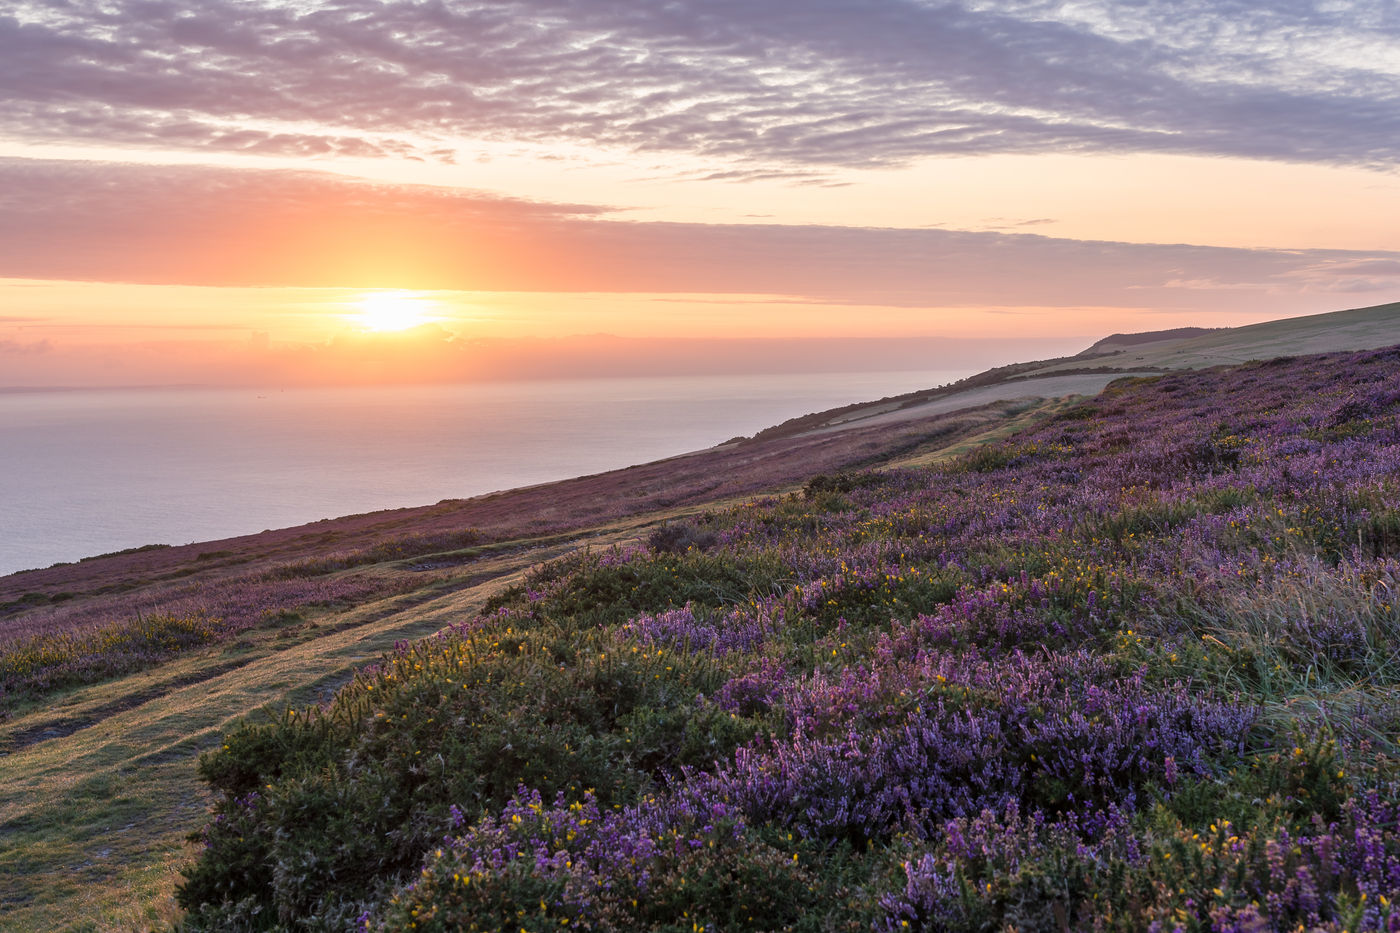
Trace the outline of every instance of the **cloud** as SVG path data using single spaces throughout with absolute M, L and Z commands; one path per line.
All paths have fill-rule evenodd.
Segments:
M 1395 293 L 1400 290 L 1400 258 L 1367 258 L 1335 257 L 1306 265 L 1291 273 L 1290 277 L 1309 286 L 1319 286 L 1340 294 Z
M 478 139 L 579 143 L 787 167 L 886 166 L 929 155 L 1004 152 L 1142 151 L 1222 155 L 1394 167 L 1400 135 L 1400 18 L 1390 0 L 1334 4 L 1183 0 L 1057 2 L 1053 0 L 763 0 L 683 0 L 666 4 L 616 0 L 443 0 L 428 3 L 348 0 L 330 6 L 236 0 L 42 3 L 23 0 L 0 17 L 0 132 L 28 140 L 77 140 L 305 155 L 342 153 L 446 160 Z
M 417 281 L 417 287 L 450 287 L 447 283 L 486 280 L 520 284 L 528 278 L 548 288 L 569 278 L 570 263 L 562 244 L 538 242 L 562 230 L 559 219 L 605 213 L 606 207 L 548 204 L 433 187 L 366 184 L 325 173 L 289 171 L 242 171 L 193 166 L 152 166 L 0 158 L 0 276 L 162 284 L 395 286 Z M 557 252 L 552 266 L 535 267 L 539 254 Z
M 1334 275 L 1362 275 L 1387 277 L 1400 276 L 1400 260 L 1388 259 L 1373 259 L 1369 260 L 1360 260 L 1331 264 L 1325 271 Z
M 8 339 L 0 339 L 0 355 L 24 356 L 44 354 L 50 353 L 53 349 L 53 344 L 47 339 L 26 342 Z
M 1024 233 L 766 224 L 705 224 L 620 221 L 601 207 L 530 202 L 423 186 L 369 184 L 329 174 L 0 159 L 0 276 L 155 284 L 438 289 L 512 292 L 645 293 L 777 296 L 822 303 L 913 308 L 1026 307 L 1132 307 L 1241 313 L 1267 309 L 1277 314 L 1329 309 L 1328 295 L 1341 295 L 1366 282 L 1394 275 L 1400 254 L 1390 252 L 1246 249 L 1076 240 Z
M 1001 231 L 1054 224 L 1059 221 L 1055 218 L 1045 218 L 1017 219 L 1001 217 L 984 219 L 982 227 L 986 229 Z

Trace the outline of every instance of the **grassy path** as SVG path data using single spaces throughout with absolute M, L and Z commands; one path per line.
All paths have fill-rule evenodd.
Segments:
M 6 725 L 9 736 L 24 735 L 0 761 L 0 929 L 18 931 L 145 929 L 175 916 L 172 894 L 192 849 L 185 837 L 201 823 L 208 802 L 193 767 L 199 752 L 218 741 L 225 728 L 247 713 L 314 703 L 343 683 L 354 669 L 403 640 L 425 636 L 451 622 L 471 617 L 488 595 L 513 581 L 527 566 L 568 548 L 560 546 L 500 556 L 491 566 L 473 565 L 470 576 L 492 575 L 489 581 L 459 589 L 440 576 L 422 590 L 326 617 L 297 644 L 272 637 L 198 653 L 159 668 L 68 694 L 50 708 L 34 710 Z M 64 724 L 92 723 L 63 736 Z

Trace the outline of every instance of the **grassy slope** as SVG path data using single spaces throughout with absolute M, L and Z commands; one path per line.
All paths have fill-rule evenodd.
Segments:
M 803 493 L 696 518 L 689 550 L 641 548 L 543 567 L 502 608 L 449 636 L 406 649 L 338 694 L 330 711 L 237 732 L 205 772 L 223 795 L 194 882 L 182 892 L 195 930 L 275 916 L 292 929 L 338 929 L 363 910 L 385 930 L 518 928 L 679 929 L 683 910 L 707 929 L 898 930 L 900 918 L 955 929 L 1189 929 L 1381 929 L 1400 887 L 1394 756 L 1399 525 L 1400 389 L 1393 350 L 1130 381 L 1002 444 L 979 448 L 949 468 L 813 481 Z
M 229 723 L 252 711 L 315 701 L 363 661 L 402 639 L 428 633 L 446 622 L 469 617 L 486 596 L 537 561 L 568 547 L 634 535 L 649 524 L 696 507 L 723 490 L 694 485 L 683 503 L 665 505 L 667 478 L 713 475 L 715 466 L 703 457 L 683 459 L 632 475 L 634 480 L 576 481 L 572 500 L 552 488 L 467 502 L 508 533 L 574 526 L 565 541 L 540 550 L 505 551 L 489 561 L 439 574 L 439 594 L 411 592 L 388 601 L 313 617 L 316 626 L 279 638 L 277 630 L 256 630 L 237 642 L 205 650 L 153 671 L 78 690 L 3 724 L 4 734 L 24 740 L 0 761 L 0 919 L 5 929 L 135 929 L 171 912 L 169 898 L 187 851 L 183 836 L 201 820 L 207 805 L 190 763 L 195 751 L 215 741 Z M 464 503 L 366 516 L 228 542 L 159 551 L 0 579 L 0 602 L 28 593 L 88 588 L 97 602 L 105 585 L 153 586 L 173 578 L 198 580 L 266 562 L 337 552 L 393 535 L 463 526 Z M 772 487 L 801 474 L 799 465 L 924 464 L 1033 423 L 1055 406 L 1004 407 L 946 434 L 932 423 L 913 426 L 897 444 L 874 442 L 891 430 L 845 432 L 845 458 L 821 459 L 809 449 L 741 448 L 724 464 L 787 457 L 784 467 L 762 475 Z M 1239 334 L 1203 350 L 1261 355 L 1304 352 L 1325 332 L 1344 333 L 1366 347 L 1392 331 L 1399 305 L 1331 316 L 1328 329 L 1282 322 L 1252 331 L 1266 351 L 1250 353 Z M 581 506 L 620 491 L 637 502 L 631 518 L 596 524 L 602 513 Z M 90 721 L 96 723 L 62 736 L 68 725 Z
M 1400 302 L 1267 322 L 1222 330 L 1183 340 L 1158 342 L 1147 346 L 1126 348 L 1100 361 L 1122 366 L 1153 365 L 1174 368 L 1197 368 L 1279 357 L 1388 346 L 1400 339 Z
M 3 725 L 9 750 L 0 761 L 0 873 L 7 880 L 0 901 L 0 926 L 7 930 L 145 929 L 155 920 L 173 915 L 171 896 L 190 851 L 185 836 L 202 821 L 209 801 L 191 766 L 197 753 L 214 745 L 230 724 L 244 716 L 323 701 L 362 664 L 391 649 L 397 641 L 422 637 L 455 620 L 471 617 L 491 594 L 515 582 L 525 569 L 579 546 L 603 546 L 635 536 L 650 517 L 620 522 L 548 544 L 503 548 L 497 556 L 427 578 L 422 588 L 341 611 L 323 611 L 298 624 L 256 628 L 230 643 L 202 650 L 148 671 L 64 693 L 47 703 L 32 706 Z M 404 573 L 386 565 L 384 573 Z
M 254 711 L 315 702 L 344 680 L 355 667 L 391 648 L 396 641 L 427 635 L 450 619 L 474 611 L 488 592 L 544 553 L 525 552 L 500 566 L 501 580 L 420 602 L 404 596 L 316 620 L 333 634 L 309 633 L 300 643 L 278 640 L 274 632 L 196 654 L 151 671 L 73 692 L 54 707 L 38 709 L 12 723 L 13 732 L 42 732 L 54 720 L 93 720 L 93 710 L 135 704 L 75 732 L 10 752 L 0 763 L 0 822 L 4 835 L 0 872 L 7 880 L 0 924 L 12 930 L 139 928 L 171 913 L 170 898 L 187 854 L 184 836 L 200 821 L 208 802 L 191 766 L 194 753 L 215 743 L 230 723 Z M 161 684 L 191 680 L 186 686 L 162 691 Z M 241 666 L 217 674 L 232 662 Z
M 1088 354 L 998 368 L 942 388 L 809 415 L 770 429 L 766 433 L 810 433 L 834 426 L 893 425 L 907 418 L 946 412 L 968 404 L 982 405 L 1023 398 L 1095 394 L 1115 378 L 1174 369 L 1195 369 L 1286 356 L 1383 347 L 1400 341 L 1400 302 L 1378 306 L 1334 312 L 1218 330 L 1193 338 L 1160 340 L 1095 355 Z
M 185 838 L 205 817 L 209 801 L 192 762 L 242 716 L 321 701 L 358 667 L 404 641 L 472 616 L 489 595 L 516 581 L 527 568 L 571 550 L 631 540 L 658 523 L 737 500 L 715 495 L 729 487 L 781 489 L 814 469 L 866 465 L 898 456 L 928 457 L 1011 420 L 1019 422 L 1025 412 L 996 409 L 911 425 L 905 433 L 865 429 L 818 441 L 783 440 L 694 457 L 475 500 L 480 514 L 517 516 L 494 526 L 506 539 L 481 549 L 488 556 L 458 564 L 460 552 L 431 553 L 355 567 L 346 573 L 412 576 L 403 566 L 446 564 L 425 575 L 422 588 L 340 611 L 310 610 L 307 622 L 256 627 L 229 643 L 207 648 L 151 670 L 68 692 L 18 709 L 0 729 L 0 829 L 0 928 L 17 931 L 142 929 L 175 915 L 171 894 L 194 850 Z M 64 607 L 160 593 L 173 583 L 213 585 L 289 561 L 355 552 L 379 535 L 439 534 L 444 514 L 459 515 L 464 504 L 452 504 L 359 517 L 226 542 L 146 551 L 0 579 L 12 600 L 21 592 L 78 592 Z M 668 474 L 703 478 L 720 471 L 729 484 L 689 495 L 663 481 Z M 616 499 L 637 503 L 635 513 L 590 525 Z M 542 526 L 557 532 L 541 540 L 528 534 Z M 8 620 L 13 627 L 25 623 L 22 612 Z M 658 509 L 658 501 L 682 500 Z

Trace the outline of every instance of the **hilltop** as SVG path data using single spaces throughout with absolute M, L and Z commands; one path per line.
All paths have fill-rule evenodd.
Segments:
M 1182 327 L 1166 330 L 1123 334 L 1119 333 L 1100 339 L 1077 356 L 1096 356 L 1158 342 L 1179 340 L 1206 335 L 1222 329 L 1218 328 L 1188 327 Z
M 1149 375 L 1177 369 L 1200 369 L 1219 365 L 1295 355 L 1385 347 L 1400 341 L 1400 304 L 1396 303 L 1306 316 L 1232 328 L 1186 328 L 1107 337 L 1077 355 L 998 367 L 944 386 L 803 416 L 761 432 L 757 438 L 806 435 L 861 426 L 889 425 L 973 406 L 1023 400 L 1052 399 L 1095 394 L 1115 379 Z
M 177 883 L 194 928 L 343 926 L 361 914 L 391 930 L 417 919 L 537 928 L 593 916 L 600 928 L 666 928 L 683 908 L 720 929 L 780 929 L 800 902 L 841 929 L 960 916 L 963 928 L 1078 924 L 1101 895 L 1127 930 L 1178 912 L 1250 923 L 1250 890 L 1275 920 L 1378 929 L 1377 898 L 1400 872 L 1389 803 L 1396 702 L 1394 658 L 1400 393 L 1396 352 L 1322 355 L 1219 369 L 1211 354 L 1309 348 L 1324 340 L 1396 344 L 1400 304 L 1140 344 L 1154 359 L 1055 360 L 1004 368 L 954 386 L 826 413 L 708 451 L 575 481 L 180 548 L 149 548 L 0 579 L 6 633 L 5 655 L 0 865 L 16 892 L 0 908 L 7 929 L 53 929 L 88 918 L 139 925 L 167 916 Z M 1258 853 L 1299 838 L 1310 891 L 1289 890 Z M 1213 863 L 1180 867 L 1194 837 L 1211 840 Z M 215 806 L 199 851 L 181 843 Z M 635 904 L 589 892 L 647 890 Z M 540 846 L 569 856 L 546 865 L 528 857 Z M 1162 880 L 1190 893 L 1162 899 Z M 195 866 L 185 882 L 165 862 Z

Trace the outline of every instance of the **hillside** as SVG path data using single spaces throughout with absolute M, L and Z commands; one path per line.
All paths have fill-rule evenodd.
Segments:
M 1114 909 L 1122 930 L 1191 907 L 1148 899 L 1184 839 L 1226 814 L 1255 848 L 1299 837 L 1348 852 L 1345 832 L 1378 832 L 1381 861 L 1332 864 L 1314 928 L 1377 929 L 1377 893 L 1399 887 L 1387 812 L 1364 810 L 1367 792 L 1388 789 L 1396 723 L 1393 655 L 1397 355 L 1361 353 L 1161 375 L 1219 352 L 1292 351 L 1327 340 L 1397 343 L 1400 304 L 1167 341 L 1154 361 L 1052 360 L 1003 368 L 950 387 L 817 415 L 712 450 L 567 482 L 179 548 L 151 548 L 0 578 L 0 870 L 8 880 L 0 917 L 5 929 L 138 928 L 174 918 L 173 891 L 193 911 L 190 928 L 339 928 L 362 913 L 388 930 L 445 911 L 462 876 L 482 881 L 473 923 L 546 928 L 563 916 L 604 929 L 661 928 L 708 883 L 715 912 L 735 896 L 768 890 L 765 920 L 711 912 L 707 929 L 780 929 L 786 901 L 809 889 L 829 930 L 961 915 L 968 929 L 1083 915 L 1099 875 L 1137 879 Z M 476 871 L 476 855 L 546 843 L 539 821 L 557 791 L 580 848 L 563 847 L 582 874 L 508 859 Z M 948 844 L 948 820 L 1009 841 L 984 865 Z M 1194 878 L 1197 912 L 1249 922 L 1246 903 L 1205 896 Z M 1257 863 L 1242 858 L 1215 868 L 1276 899 Z M 582 897 L 592 883 L 653 892 L 632 904 Z M 400 889 L 448 834 L 463 839 L 427 860 L 432 883 Z M 1035 851 L 1074 869 L 1053 898 L 1040 889 L 1056 874 Z M 685 814 L 719 800 L 725 818 L 693 825 Z M 214 806 L 203 848 L 182 842 Z M 602 857 L 618 843 L 646 876 Z M 541 903 L 550 909 L 522 918 L 490 911 Z M 679 838 L 716 858 L 663 852 Z M 1309 836 L 1314 811 L 1340 828 Z
M 1021 425 L 1043 407 L 1003 404 L 910 422 L 904 430 L 861 429 L 830 437 L 781 439 L 737 445 L 576 480 L 181 547 L 145 548 L 0 578 L 0 836 L 0 870 L 8 889 L 0 900 L 0 928 L 21 930 L 141 928 L 173 914 L 172 892 L 194 850 L 185 839 L 212 801 L 194 771 L 195 758 L 244 717 L 325 700 L 360 667 L 401 640 L 421 637 L 478 611 L 485 600 L 540 562 L 581 548 L 627 542 L 713 502 L 739 501 L 759 490 L 799 487 L 817 470 L 836 472 L 906 457 L 935 456 Z
M 1151 332 L 1141 335 L 1115 335 L 1119 344 L 1103 346 L 1101 352 L 1010 365 L 993 369 L 949 385 L 794 419 L 759 436 L 799 435 L 860 425 L 890 425 L 974 405 L 1025 399 L 1093 395 L 1115 379 L 1182 369 L 1197 369 L 1293 355 L 1385 347 L 1400 341 L 1400 302 L 1382 305 L 1221 329 L 1196 328 L 1199 335 L 1122 343 L 1122 338 L 1159 338 L 1171 332 Z
M 234 729 L 200 767 L 217 798 L 200 857 L 179 893 L 191 929 L 252 928 L 714 930 L 839 929 L 1387 929 L 1400 874 L 1395 733 L 1400 723 L 1396 637 L 1400 635 L 1400 349 L 1301 358 L 1122 382 L 1034 428 L 935 468 L 813 478 L 801 493 L 705 511 L 642 540 L 549 562 L 430 640 L 401 646 L 321 705 Z
M 1163 341 L 1174 341 L 1206 335 L 1217 329 L 1198 327 L 1182 327 L 1158 331 L 1131 333 L 1116 333 L 1097 341 L 1077 356 L 1094 356 Z

